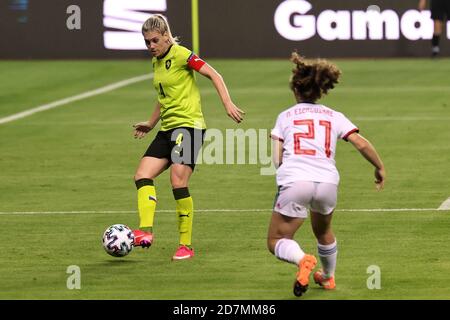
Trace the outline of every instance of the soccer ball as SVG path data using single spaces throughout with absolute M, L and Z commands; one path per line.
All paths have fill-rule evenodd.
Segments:
M 134 235 L 131 229 L 127 226 L 123 224 L 114 224 L 106 229 L 103 235 L 103 246 L 106 252 L 112 256 L 117 257 L 123 257 L 127 255 L 132 251 L 134 243 Z

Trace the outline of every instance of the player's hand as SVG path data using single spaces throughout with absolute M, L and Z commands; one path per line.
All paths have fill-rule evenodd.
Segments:
M 384 185 L 386 178 L 386 173 L 384 168 L 380 168 L 382 169 L 375 169 L 375 182 L 377 191 L 381 191 L 384 187 Z
M 134 132 L 134 137 L 139 139 L 143 138 L 146 134 L 152 130 L 152 128 L 149 122 L 147 121 L 143 122 L 140 122 L 134 125 L 133 124 Z
M 421 11 L 425 10 L 426 8 L 426 0 L 420 0 L 418 6 L 418 10 Z
M 235 121 L 235 122 L 239 123 L 243 120 L 243 116 L 245 113 L 244 111 L 238 108 L 235 104 L 231 102 L 225 106 L 226 111 L 229 117 Z

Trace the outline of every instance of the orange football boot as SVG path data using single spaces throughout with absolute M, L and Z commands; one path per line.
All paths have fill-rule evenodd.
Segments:
M 300 296 L 305 293 L 308 288 L 309 282 L 309 277 L 312 271 L 317 263 L 317 259 L 312 255 L 306 254 L 300 262 L 299 265 L 299 270 L 297 273 L 297 278 L 294 284 L 294 289 L 293 291 L 295 296 Z
M 313 276 L 315 283 L 320 285 L 322 287 L 327 290 L 332 290 L 336 288 L 334 276 L 328 278 L 326 277 L 325 276 L 322 270 L 318 270 L 320 271 L 315 272 Z

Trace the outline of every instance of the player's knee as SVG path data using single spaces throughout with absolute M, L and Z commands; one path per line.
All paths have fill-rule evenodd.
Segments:
M 134 181 L 137 181 L 143 179 L 154 179 L 159 175 L 149 171 L 151 172 L 147 171 L 138 169 L 135 174 L 134 177 Z
M 179 179 L 172 179 L 171 181 L 172 189 L 182 188 L 186 188 L 188 185 L 187 180 Z
M 178 175 L 172 174 L 171 179 L 171 184 L 173 189 L 182 188 L 188 187 L 188 182 L 189 178 L 181 175 Z
M 268 237 L 267 240 L 267 247 L 269 251 L 270 251 L 273 255 L 275 251 L 275 247 L 276 243 L 279 239 L 272 238 Z
M 134 176 L 134 181 L 137 181 L 145 178 L 149 178 L 147 177 L 142 173 L 138 171 Z
M 329 228 L 328 232 L 322 233 L 320 234 L 316 234 L 317 241 L 321 244 L 323 245 L 327 245 L 331 244 L 335 242 L 335 237 L 333 232 Z
M 313 231 L 315 236 L 319 241 L 325 237 L 327 233 L 327 230 L 322 228 L 313 228 Z

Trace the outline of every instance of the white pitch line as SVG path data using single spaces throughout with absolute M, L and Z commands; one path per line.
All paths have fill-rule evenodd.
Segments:
M 0 124 L 2 124 L 17 120 L 34 114 L 40 112 L 55 108 L 69 103 L 105 93 L 138 82 L 151 79 L 153 76 L 153 74 L 146 74 L 117 82 L 94 90 L 87 91 L 83 93 L 73 96 L 52 102 L 48 104 L 43 105 L 21 112 L 2 118 L 0 118 Z
M 410 122 L 419 121 L 450 121 L 450 117 L 407 117 L 389 116 L 391 117 L 385 116 L 387 117 L 353 117 L 352 120 L 357 121 L 374 121 L 374 122 L 378 121 L 382 122 L 387 121 L 392 121 L 405 122 L 412 121 Z
M 436 211 L 439 209 L 435 208 L 375 208 L 373 209 L 338 209 L 335 211 L 350 212 L 396 212 L 415 211 Z
M 448 199 L 443 202 L 437 210 L 450 210 L 450 196 Z
M 127 213 L 125 214 L 133 213 L 137 213 L 137 211 L 121 210 L 114 211 L 27 211 L 21 212 L 17 211 L 5 212 L 0 212 L 0 215 L 29 215 L 50 214 L 114 214 Z M 195 212 L 270 212 L 272 209 L 196 209 Z M 166 210 L 156 210 L 156 212 L 175 212 L 175 209 L 171 210 Z
M 119 214 L 123 213 L 128 214 L 137 213 L 137 211 L 122 210 L 117 210 L 115 211 L 25 211 L 21 212 L 17 211 L 5 212 L 0 212 L 0 215 L 28 215 L 51 214 Z M 450 210 L 450 207 L 445 209 L 429 208 L 383 208 L 363 209 L 337 209 L 336 212 L 397 212 L 420 211 L 425 211 Z M 254 209 L 251 208 L 247 209 L 198 209 L 194 212 L 265 212 L 270 213 L 273 209 Z M 156 212 L 175 212 L 175 209 L 171 210 L 156 210 Z

